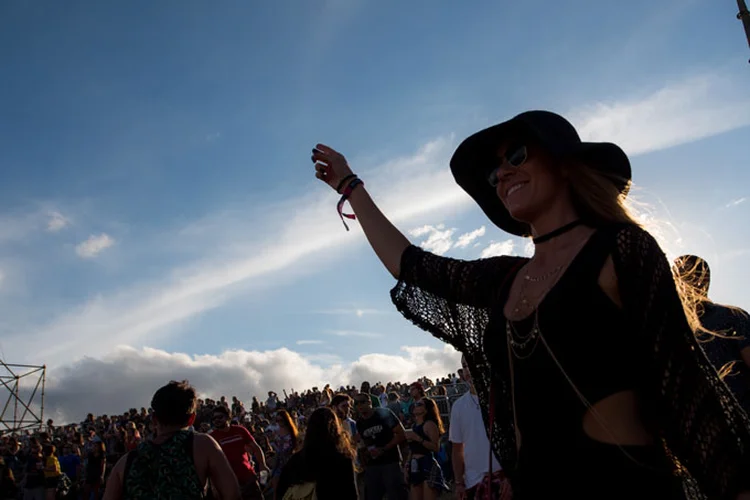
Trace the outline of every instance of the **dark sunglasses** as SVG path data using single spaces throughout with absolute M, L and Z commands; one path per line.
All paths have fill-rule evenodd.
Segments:
M 354 403 L 359 405 L 360 404 L 366 404 L 370 402 L 368 399 L 356 399 L 355 398 Z
M 219 415 L 214 415 L 212 418 L 212 420 L 224 419 L 228 419 L 227 418 L 226 416 L 222 414 L 217 414 Z
M 515 169 L 520 168 L 526 161 L 528 157 L 527 147 L 524 145 L 516 145 L 508 148 L 500 165 L 493 169 L 488 177 L 488 181 L 491 186 L 496 187 L 499 182 L 499 175 L 500 171 L 506 164 Z
M 415 402 L 414 405 L 415 406 L 425 406 L 425 403 L 420 401 L 419 402 Z

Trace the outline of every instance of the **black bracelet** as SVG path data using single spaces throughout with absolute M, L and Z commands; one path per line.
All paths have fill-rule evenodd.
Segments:
M 336 189 L 337 193 L 341 195 L 341 190 L 343 186 L 344 186 L 346 182 L 352 179 L 357 178 L 357 174 L 349 174 L 341 180 Z

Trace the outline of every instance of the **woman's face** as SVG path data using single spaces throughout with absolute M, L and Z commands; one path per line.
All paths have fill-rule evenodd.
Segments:
M 335 409 L 338 417 L 345 418 L 350 414 L 352 408 L 351 403 L 347 400 L 348 401 L 343 401 L 337 405 Z
M 567 185 L 553 158 L 539 147 L 533 144 L 529 145 L 521 141 L 514 141 L 502 145 L 498 150 L 498 168 L 489 181 L 496 184 L 496 193 L 513 218 L 522 222 L 531 223 L 543 213 L 556 205 L 561 198 L 567 196 Z
M 425 402 L 421 400 L 414 403 L 414 407 L 413 412 L 415 416 L 422 416 L 426 415 L 427 411 L 426 409 Z

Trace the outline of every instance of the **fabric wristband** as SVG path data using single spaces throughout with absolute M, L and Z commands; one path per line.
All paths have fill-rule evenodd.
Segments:
M 339 182 L 339 183 L 336 189 L 337 194 L 342 194 L 342 188 L 347 182 L 353 180 L 351 179 L 357 178 L 357 174 L 350 174 L 346 176 Z
M 348 185 L 344 190 L 337 204 L 337 211 L 342 221 L 346 230 L 349 231 L 349 228 L 346 223 L 344 219 L 345 218 L 353 220 L 357 217 L 353 214 L 343 213 L 343 208 L 344 204 L 348 199 L 352 193 L 353 189 L 360 185 L 364 185 L 363 181 L 355 176 L 355 177 Z

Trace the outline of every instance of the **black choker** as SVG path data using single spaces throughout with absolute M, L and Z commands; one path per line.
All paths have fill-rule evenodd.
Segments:
M 550 232 L 541 236 L 535 237 L 532 240 L 534 244 L 538 244 L 543 243 L 563 234 L 570 231 L 578 226 L 582 224 L 582 220 L 578 219 L 557 229 Z

